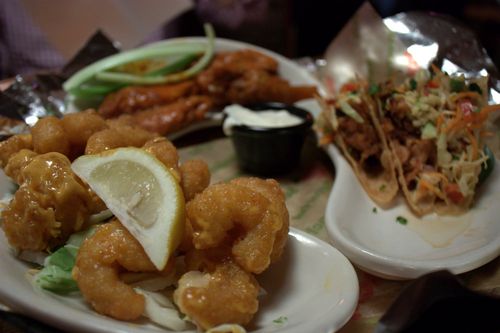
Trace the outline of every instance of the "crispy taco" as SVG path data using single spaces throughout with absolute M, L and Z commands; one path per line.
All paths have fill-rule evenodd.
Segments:
M 434 68 L 434 72 L 422 70 L 398 87 L 389 82 L 381 85 L 376 100 L 379 107 L 378 117 L 385 136 L 393 153 L 400 186 L 411 209 L 419 215 L 435 212 L 442 214 L 460 214 L 467 210 L 472 204 L 477 185 L 480 181 L 481 173 L 491 166 L 495 158 L 484 148 L 485 126 L 490 111 L 497 110 L 499 106 L 488 106 L 486 96 L 486 79 L 470 82 L 461 77 L 451 77 Z
M 329 99 L 319 98 L 322 106 L 322 112 L 318 119 L 317 126 L 322 136 L 321 143 L 335 143 L 351 166 L 361 184 L 372 200 L 383 207 L 390 206 L 398 191 L 398 184 L 392 155 L 376 115 L 376 105 L 369 93 L 367 84 L 361 80 L 344 85 L 339 93 L 335 98 Z

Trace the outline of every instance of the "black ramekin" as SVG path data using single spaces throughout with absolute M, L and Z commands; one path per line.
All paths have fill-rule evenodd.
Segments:
M 295 106 L 287 105 L 280 103 L 262 103 L 251 105 L 245 105 L 246 108 L 256 111 L 273 110 L 286 110 L 290 113 L 305 120 L 300 124 L 288 127 L 274 128 L 258 127 L 242 125 L 237 125 L 232 127 L 232 141 L 236 154 L 239 166 L 245 171 L 258 175 L 267 176 L 285 174 L 295 168 L 300 160 L 301 152 L 306 136 L 311 130 L 313 122 L 313 116 L 306 110 Z

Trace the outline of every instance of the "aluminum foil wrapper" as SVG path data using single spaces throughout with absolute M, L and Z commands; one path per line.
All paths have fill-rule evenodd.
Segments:
M 365 2 L 358 10 L 328 47 L 325 53 L 325 59 L 318 63 L 320 69 L 318 73 L 328 92 L 334 94 L 345 83 L 357 77 L 365 78 L 371 83 L 377 83 L 389 80 L 401 81 L 421 68 L 428 68 L 433 64 L 450 75 L 463 75 L 466 79 L 488 77 L 490 104 L 500 104 L 500 73 L 473 31 L 452 17 L 426 12 L 412 12 L 402 13 L 382 19 L 369 2 Z M 497 134 L 489 140 L 488 144 L 498 158 L 500 154 L 500 112 L 490 115 L 491 123 L 488 129 Z
M 37 122 L 39 118 L 50 116 L 60 117 L 66 113 L 70 112 L 65 101 L 66 94 L 62 89 L 63 82 L 80 69 L 102 58 L 120 52 L 115 43 L 98 30 L 80 50 L 59 72 L 46 72 L 23 76 L 17 75 L 7 89 L 0 91 L 0 140 L 9 136 L 25 132 Z

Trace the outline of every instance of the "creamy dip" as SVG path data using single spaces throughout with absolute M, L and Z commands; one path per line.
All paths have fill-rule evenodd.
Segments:
M 255 127 L 272 128 L 279 128 L 293 126 L 303 123 L 303 119 L 290 113 L 286 110 L 268 110 L 254 111 L 241 106 L 242 105 L 233 104 L 224 108 L 224 112 L 227 116 L 223 124 L 223 130 L 226 135 L 230 136 L 232 133 L 232 127 L 235 126 L 242 125 Z

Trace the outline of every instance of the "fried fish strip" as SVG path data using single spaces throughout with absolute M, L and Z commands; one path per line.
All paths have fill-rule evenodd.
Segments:
M 289 82 L 278 76 L 269 74 L 268 72 L 253 70 L 245 72 L 242 76 L 231 82 L 226 91 L 226 103 L 232 103 L 247 104 L 265 102 L 280 102 L 286 104 L 292 104 L 300 100 L 314 97 L 317 92 L 316 86 L 292 86 Z
M 179 130 L 193 123 L 204 119 L 205 115 L 213 107 L 213 102 L 211 98 L 204 96 L 191 96 L 179 100 L 173 103 L 159 106 L 146 110 L 131 115 L 131 121 L 136 125 L 142 128 L 160 135 L 166 135 Z
M 204 71 L 198 75 L 196 79 L 202 93 L 212 97 L 217 105 L 221 106 L 231 103 L 239 103 L 243 104 L 263 102 L 281 102 L 290 104 L 302 99 L 313 97 L 317 89 L 313 86 L 292 86 L 285 80 L 278 76 L 278 62 L 269 56 L 254 50 L 239 50 L 231 52 L 225 52 L 218 54 L 210 66 Z
M 180 83 L 163 85 L 149 86 L 129 86 L 107 96 L 98 109 L 99 114 L 106 118 L 116 117 L 121 114 L 128 114 L 153 107 L 159 105 L 167 104 L 173 102 L 182 97 L 192 94 L 196 89 L 194 81 L 185 81 Z

